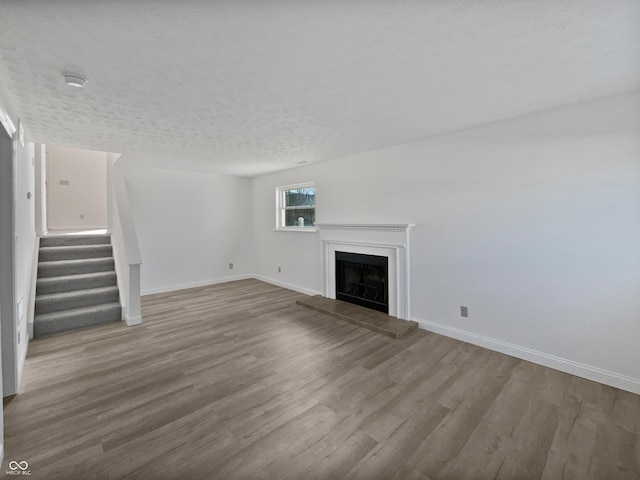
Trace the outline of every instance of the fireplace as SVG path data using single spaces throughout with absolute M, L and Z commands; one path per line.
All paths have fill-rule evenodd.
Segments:
M 336 299 L 348 302 L 386 313 L 389 313 L 388 277 L 388 257 L 383 256 L 335 251 L 336 291 Z
M 322 293 L 324 297 L 338 299 L 337 293 L 336 254 L 340 252 L 344 253 L 386 258 L 387 263 L 386 288 L 387 313 L 391 316 L 404 319 L 410 319 L 410 262 L 409 258 L 410 250 L 410 231 L 414 224 L 344 224 L 316 223 L 321 243 L 323 272 L 322 273 L 323 284 Z

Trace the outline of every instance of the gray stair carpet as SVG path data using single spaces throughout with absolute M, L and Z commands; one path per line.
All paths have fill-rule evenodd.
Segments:
M 38 278 L 36 291 L 38 295 L 43 295 L 55 293 L 74 291 L 103 287 L 113 286 L 117 285 L 116 275 L 114 271 L 97 271 L 94 273 L 89 273 L 73 274 Z
M 40 248 L 40 258 L 44 261 L 54 261 L 93 258 L 103 258 L 112 256 L 112 250 L 111 245 L 74 245 L 70 246 L 65 246 L 43 247 Z
M 42 247 L 69 246 L 80 245 L 109 245 L 111 244 L 109 235 L 60 235 L 56 236 L 50 236 L 42 237 L 40 245 Z
M 57 277 L 76 274 L 92 273 L 109 271 L 113 271 L 114 267 L 114 263 L 113 258 L 92 258 L 88 259 L 82 259 L 44 262 L 40 262 L 38 268 L 38 278 Z
M 100 324 L 122 320 L 122 316 L 111 244 L 109 235 L 67 235 L 42 237 L 40 244 L 34 325 L 34 337 L 40 337 Z

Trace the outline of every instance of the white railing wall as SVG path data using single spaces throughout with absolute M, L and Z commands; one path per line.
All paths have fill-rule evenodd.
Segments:
M 37 236 L 34 244 L 33 257 L 33 261 L 31 273 L 31 286 L 27 308 L 27 331 L 29 339 L 33 339 L 35 312 L 35 301 L 37 286 L 39 256 L 40 236 Z
M 140 295 L 140 267 L 142 262 L 137 237 L 129 203 L 129 197 L 125 180 L 115 163 L 121 156 L 114 154 L 109 154 L 107 163 L 108 193 L 108 215 L 109 231 L 111 235 L 112 244 L 121 302 L 123 309 L 123 319 L 128 326 L 136 325 L 142 322 Z

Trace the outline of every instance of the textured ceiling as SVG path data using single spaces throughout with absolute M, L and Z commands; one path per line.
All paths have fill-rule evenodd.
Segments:
M 640 89 L 640 1 L 560 0 L 337 1 L 158 1 L 0 0 L 0 70 L 34 141 L 110 151 L 158 153 L 184 168 L 236 175 L 253 175 L 296 166 L 300 162 L 316 162 L 410 141 L 563 105 Z M 65 86 L 61 73 L 67 69 L 85 73 L 89 82 L 82 91 Z

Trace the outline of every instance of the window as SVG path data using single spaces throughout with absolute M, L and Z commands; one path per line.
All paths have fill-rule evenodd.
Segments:
M 277 188 L 277 229 L 282 230 L 315 231 L 315 213 L 316 195 L 314 183 L 305 183 Z

